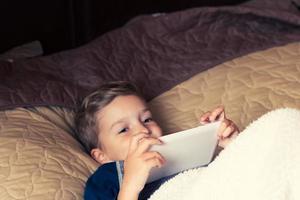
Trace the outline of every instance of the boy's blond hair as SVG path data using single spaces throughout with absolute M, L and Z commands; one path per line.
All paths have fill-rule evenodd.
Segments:
M 99 123 L 97 120 L 97 114 L 107 105 L 114 100 L 117 96 L 135 95 L 143 99 L 135 86 L 128 82 L 124 81 L 119 81 L 115 82 L 111 82 L 104 84 L 98 89 L 86 97 L 83 100 L 75 117 L 76 135 L 79 140 L 87 151 L 89 154 L 92 149 L 100 147 L 101 149 L 101 144 L 98 140 L 99 130 Z

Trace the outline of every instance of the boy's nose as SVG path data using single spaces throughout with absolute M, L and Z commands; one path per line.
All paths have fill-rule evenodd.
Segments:
M 151 133 L 150 129 L 143 124 L 139 124 L 137 128 L 136 134 L 137 133 L 142 133 L 151 134 Z

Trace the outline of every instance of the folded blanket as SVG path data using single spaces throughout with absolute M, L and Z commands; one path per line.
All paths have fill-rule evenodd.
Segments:
M 280 109 L 267 113 L 251 124 L 224 150 L 220 154 L 208 167 L 190 170 L 180 174 L 161 186 L 161 188 L 152 195 L 151 200 L 181 200 L 185 199 L 192 200 L 196 199 L 207 200 L 271 200 L 300 200 L 300 194 L 300 110 L 286 108 Z

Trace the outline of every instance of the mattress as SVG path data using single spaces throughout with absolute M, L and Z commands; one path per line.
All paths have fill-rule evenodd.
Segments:
M 241 129 L 266 112 L 276 108 L 285 107 L 300 108 L 300 41 L 262 51 L 252 53 L 223 63 L 205 71 L 197 74 L 153 99 L 149 103 L 156 119 L 162 127 L 165 134 L 197 126 L 199 116 L 204 112 L 210 110 L 218 105 L 224 105 L 228 117 L 235 121 Z M 85 182 L 90 174 L 99 166 L 86 152 L 74 136 L 73 111 L 66 108 L 56 107 L 34 107 L 32 108 L 18 108 L 0 111 L 0 199 L 11 200 L 23 199 L 30 200 L 59 200 L 82 199 Z

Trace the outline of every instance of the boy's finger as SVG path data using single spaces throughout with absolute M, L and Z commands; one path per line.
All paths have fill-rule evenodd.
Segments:
M 164 162 L 164 161 L 157 157 L 153 157 L 153 158 L 147 160 L 146 163 L 148 164 L 149 170 L 155 167 L 161 168 L 163 166 Z
M 223 137 L 223 133 L 226 129 L 231 123 L 231 121 L 226 119 L 224 120 L 223 120 L 218 130 L 218 135 L 219 137 Z
M 129 147 L 129 152 L 133 152 L 134 151 L 138 148 L 140 141 L 144 138 L 148 138 L 149 136 L 148 134 L 144 133 L 139 133 L 141 134 L 134 135 L 131 139 Z
M 205 113 L 200 117 L 200 123 L 202 124 L 206 124 L 210 122 L 209 119 L 210 114 L 211 116 L 211 112 L 209 111 Z
M 209 117 L 210 122 L 213 122 L 217 120 L 221 120 L 225 119 L 225 115 L 224 108 L 223 106 L 219 106 L 215 109 L 214 109 Z
M 165 162 L 165 160 L 163 156 L 158 152 L 154 151 L 147 151 L 149 152 L 145 152 L 143 155 L 143 159 L 146 160 L 152 159 L 152 158 L 156 157 L 160 159 L 161 161 Z
M 233 133 L 235 129 L 233 125 L 231 124 L 227 127 L 226 128 L 222 134 L 223 135 L 220 137 L 224 138 L 228 138 L 231 134 L 232 136 L 232 132 Z
M 153 145 L 159 145 L 163 144 L 163 142 L 157 138 L 151 137 L 147 137 L 149 138 L 143 138 L 139 143 L 137 149 L 137 153 L 140 154 L 141 154 L 149 150 L 149 148 Z

